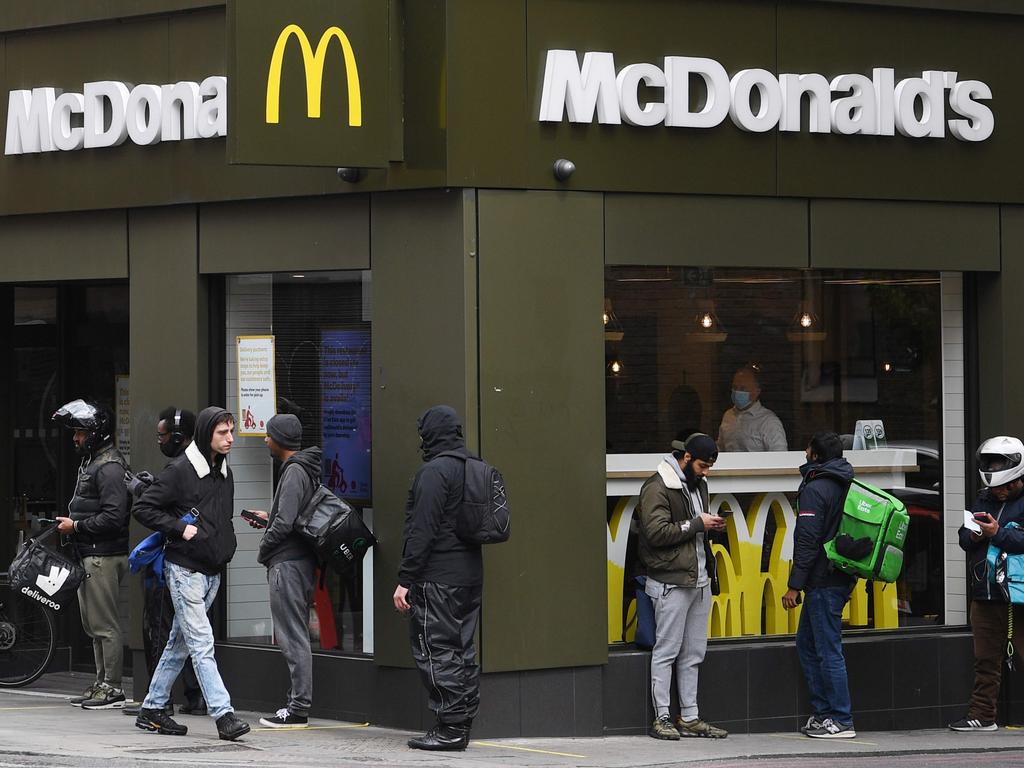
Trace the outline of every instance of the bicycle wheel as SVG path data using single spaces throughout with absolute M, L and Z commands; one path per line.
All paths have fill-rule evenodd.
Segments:
M 35 601 L 24 597 L 11 588 L 4 579 L 0 584 L 0 687 L 18 687 L 28 685 L 43 674 L 54 656 L 56 644 L 55 621 L 52 612 Z

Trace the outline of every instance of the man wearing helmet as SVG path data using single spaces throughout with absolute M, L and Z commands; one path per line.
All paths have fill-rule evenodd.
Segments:
M 118 604 L 120 583 L 127 572 L 128 532 L 130 502 L 124 479 L 127 463 L 113 444 L 113 417 L 109 410 L 96 404 L 78 399 L 65 404 L 52 417 L 54 422 L 72 430 L 75 449 L 81 459 L 74 495 L 68 505 L 68 516 L 57 518 L 59 532 L 72 540 L 88 575 L 79 588 L 78 593 L 83 630 L 93 641 L 97 680 L 80 697 L 71 698 L 71 703 L 89 709 L 103 709 L 123 706 L 125 698 L 121 685 L 122 677 L 123 641 Z
M 1000 436 L 985 441 L 977 451 L 978 468 L 983 487 L 972 507 L 974 520 L 980 531 L 972 531 L 966 525 L 959 528 L 959 544 L 967 553 L 971 601 L 970 616 L 974 645 L 975 665 L 975 679 L 967 715 L 948 726 L 955 731 L 994 731 L 998 728 L 995 722 L 1003 659 L 1008 640 L 1009 610 L 1014 610 L 1014 621 L 1024 622 L 1024 612 L 1019 605 L 1009 605 L 999 589 L 989 582 L 986 558 L 990 544 L 1012 554 L 1024 553 L 1024 529 L 1006 527 L 1011 521 L 1024 526 L 1024 443 L 1013 437 Z

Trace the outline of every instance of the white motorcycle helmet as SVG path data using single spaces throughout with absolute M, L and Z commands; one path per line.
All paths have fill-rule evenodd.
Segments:
M 976 456 L 980 478 L 985 487 L 996 487 L 1008 483 L 1024 475 L 1024 443 L 1018 438 L 1007 436 L 997 436 L 984 441 L 977 451 Z

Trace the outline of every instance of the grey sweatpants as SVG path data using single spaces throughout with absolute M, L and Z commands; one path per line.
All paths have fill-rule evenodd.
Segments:
M 656 637 L 651 659 L 651 694 L 657 717 L 668 716 L 672 675 L 675 669 L 681 718 L 688 720 L 698 717 L 697 695 L 699 665 L 704 659 L 707 646 L 708 617 L 712 598 L 710 585 L 696 588 L 689 588 L 663 584 L 648 577 L 645 589 L 654 606 L 656 625 Z
M 79 586 L 78 595 L 83 629 L 93 642 L 97 682 L 105 682 L 115 688 L 121 688 L 124 646 L 119 609 L 119 591 L 121 582 L 128 570 L 127 555 L 87 556 L 82 559 L 88 577 Z
M 308 717 L 312 701 L 312 662 L 309 629 L 309 611 L 313 594 L 315 562 L 311 560 L 288 560 L 270 566 L 268 574 L 270 604 L 276 642 L 280 649 L 288 667 L 290 679 L 287 708 L 291 714 Z

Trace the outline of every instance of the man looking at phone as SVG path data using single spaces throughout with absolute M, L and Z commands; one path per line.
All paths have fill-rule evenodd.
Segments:
M 708 618 L 713 594 L 719 592 L 714 557 L 707 533 L 725 530 L 726 519 L 710 513 L 706 476 L 718 457 L 718 446 L 707 434 L 695 433 L 684 442 L 671 441 L 672 452 L 664 457 L 657 470 L 642 486 L 637 511 L 639 526 L 639 556 L 647 572 L 645 591 L 653 602 L 657 629 L 651 660 L 651 693 L 656 715 L 648 735 L 656 739 L 677 740 L 681 737 L 725 738 L 728 732 L 702 720 L 698 713 L 697 696 L 699 667 L 705 656 L 708 637 Z M 676 674 L 680 714 L 673 724 L 669 711 L 673 668 Z
M 163 711 L 170 698 L 172 684 L 190 656 L 211 717 L 215 719 L 220 739 L 233 740 L 249 732 L 251 726 L 236 717 L 215 660 L 213 631 L 207 613 L 218 592 L 221 571 L 232 558 L 237 544 L 233 526 L 234 479 L 226 461 L 233 444 L 234 415 L 213 405 L 199 412 L 194 439 L 183 454 L 170 462 L 137 501 L 133 511 L 139 522 L 166 535 L 164 574 L 175 611 L 173 626 L 135 724 L 141 729 L 169 735 L 185 735 L 188 728 L 176 722 Z M 197 517 L 194 524 L 185 522 L 181 516 L 190 511 Z
M 294 414 L 277 414 L 267 422 L 265 442 L 273 458 L 282 463 L 270 513 L 260 510 L 246 510 L 244 516 L 252 527 L 266 529 L 260 544 L 257 561 L 267 567 L 271 610 L 274 626 L 274 636 L 288 667 L 290 683 L 286 705 L 274 714 L 260 719 L 260 725 L 272 728 L 303 728 L 307 726 L 312 696 L 312 658 L 309 631 L 309 609 L 313 598 L 314 578 L 317 562 L 312 546 L 294 527 L 297 517 L 307 506 L 318 486 L 322 467 L 321 449 L 316 446 L 301 450 L 302 425 Z
M 989 581 L 986 558 L 990 543 L 1011 554 L 1024 553 L 1024 528 L 1006 528 L 1011 521 L 1024 527 L 1024 444 L 1015 437 L 999 436 L 985 441 L 976 453 L 979 473 L 983 487 L 972 506 L 975 525 L 969 528 L 966 524 L 959 529 L 959 544 L 967 554 L 970 595 L 970 618 L 974 649 L 974 685 L 966 716 L 948 726 L 955 731 L 996 731 L 997 700 L 1001 683 L 1001 670 L 1008 641 L 1009 610 L 1013 609 L 1013 620 L 1024 627 L 1024 606 L 1008 604 L 1000 590 Z M 1014 650 L 1020 650 L 1014 637 Z

